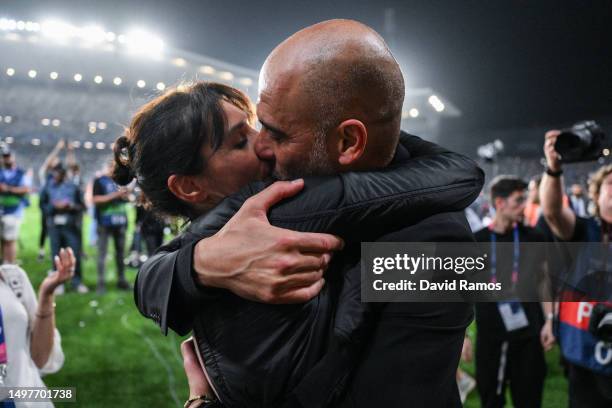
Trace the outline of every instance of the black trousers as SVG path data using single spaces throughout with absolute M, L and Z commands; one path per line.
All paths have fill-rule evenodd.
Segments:
M 510 384 L 510 392 L 514 406 L 524 408 L 537 407 L 541 406 L 545 378 L 547 369 L 543 350 L 538 337 L 534 336 L 513 340 L 504 340 L 483 334 L 479 331 L 477 335 L 477 340 L 475 354 L 477 388 L 483 408 L 496 408 L 505 406 L 505 396 L 506 386 Z
M 569 397 L 570 402 L 569 404 L 570 408 L 607 408 L 612 407 L 612 376 L 606 376 L 570 363 L 568 363 Z

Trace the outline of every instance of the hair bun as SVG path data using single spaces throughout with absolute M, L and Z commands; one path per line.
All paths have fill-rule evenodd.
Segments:
M 114 151 L 114 160 L 111 172 L 111 177 L 118 185 L 128 185 L 135 177 L 131 166 L 130 147 L 130 143 L 127 137 L 124 135 L 117 138 L 114 144 L 113 153 Z

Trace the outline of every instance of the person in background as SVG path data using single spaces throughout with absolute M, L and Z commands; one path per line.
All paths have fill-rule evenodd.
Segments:
M 45 243 L 47 236 L 47 225 L 45 208 L 47 207 L 47 203 L 43 202 L 42 197 L 47 184 L 52 178 L 51 170 L 60 163 L 59 154 L 65 145 L 65 141 L 61 138 L 53 149 L 45 159 L 38 172 L 38 180 L 40 188 L 39 195 L 39 207 L 41 211 L 41 231 L 39 241 L 38 261 L 42 261 L 45 256 Z
M 544 151 L 546 158 L 546 168 L 540 188 L 543 214 L 553 233 L 558 239 L 572 243 L 582 243 L 575 259 L 567 263 L 572 270 L 567 271 L 572 278 L 561 289 L 559 298 L 558 323 L 557 330 L 562 357 L 566 363 L 569 386 L 569 395 L 570 407 L 589 408 L 608 407 L 612 406 L 612 346 L 589 331 L 593 309 L 599 304 L 612 304 L 612 293 L 608 292 L 593 299 L 585 289 L 588 285 L 589 278 L 602 270 L 600 262 L 602 255 L 597 253 L 596 247 L 608 251 L 612 221 L 612 165 L 607 165 L 599 168 L 589 181 L 589 194 L 595 206 L 594 216 L 587 218 L 580 217 L 569 208 L 561 204 L 564 189 L 563 184 L 563 171 L 560 156 L 555 149 L 556 140 L 561 132 L 557 130 L 552 130 L 545 133 Z M 604 281 L 597 281 L 597 289 L 606 289 Z M 609 278 L 611 269 L 606 265 L 604 271 Z M 605 247 L 600 247 L 597 243 L 603 243 Z M 593 301 L 604 299 L 608 302 Z
M 461 368 L 459 367 L 456 374 L 456 378 L 462 404 L 465 402 L 469 394 L 473 391 L 476 386 L 476 380 Z M 469 363 L 473 360 L 473 349 L 471 340 L 469 336 L 469 330 L 467 330 L 462 349 L 461 356 L 461 361 Z
M 97 242 L 98 254 L 97 266 L 98 276 L 97 293 L 102 294 L 106 291 L 105 276 L 105 264 L 109 238 L 113 237 L 115 252 L 115 262 L 118 278 L 117 287 L 122 290 L 131 290 L 131 286 L 125 278 L 125 268 L 123 263 L 127 223 L 127 209 L 126 205 L 129 192 L 127 188 L 119 188 L 109 176 L 109 171 L 106 167 L 99 177 L 94 180 L 92 201 L 95 207 L 95 216 L 97 223 L 97 232 L 98 238 Z
M 19 230 L 23 215 L 23 209 L 26 203 L 26 195 L 29 193 L 30 189 L 26 184 L 25 172 L 16 165 L 15 155 L 10 150 L 7 146 L 2 146 L 3 169 L 0 172 L 0 205 L 2 212 L 0 224 L 2 243 L 2 250 L 3 262 L 6 264 L 15 264 L 17 255 L 17 242 L 19 235 Z
M 525 206 L 524 217 L 524 221 L 525 225 L 532 227 L 536 227 L 539 218 L 541 214 L 539 195 L 539 187 L 541 179 L 541 176 L 537 176 L 532 178 L 529 182 L 527 189 L 527 201 Z
M 541 407 L 545 378 L 547 370 L 544 353 L 552 348 L 555 340 L 552 329 L 553 311 L 552 302 L 532 302 L 476 302 L 476 323 L 477 329 L 476 352 L 476 374 L 477 388 L 484 408 L 503 407 L 505 403 L 505 389 L 509 382 L 513 405 L 519 407 Z M 503 286 L 518 285 L 523 287 L 540 288 L 545 282 L 543 264 L 540 275 L 531 272 L 538 261 L 536 250 L 523 250 L 530 247 L 518 245 L 527 242 L 546 242 L 545 238 L 541 232 L 522 223 L 525 208 L 527 183 L 517 177 L 501 175 L 492 180 L 490 187 L 491 203 L 495 208 L 495 214 L 489 226 L 475 233 L 477 242 L 491 242 L 491 266 L 492 280 L 499 281 Z M 495 246 L 495 242 L 514 243 L 514 252 L 510 254 L 501 246 Z M 512 276 L 512 281 L 504 278 Z M 520 315 L 522 319 L 513 319 Z
M 57 372 L 63 365 L 64 361 L 60 335 L 55 326 L 55 313 L 54 292 L 57 287 L 70 279 L 74 271 L 75 260 L 72 250 L 69 248 L 60 250 L 58 255 L 54 258 L 55 272 L 45 278 L 39 287 L 38 299 L 25 271 L 16 265 L 0 265 L 0 352 L 0 384 L 4 387 L 45 387 L 40 375 Z M 0 387 L 0 406 L 15 406 L 19 408 L 50 408 L 54 405 L 49 401 L 32 403 L 8 401 L 7 389 Z
M 585 196 L 584 190 L 581 184 L 575 183 L 570 187 L 569 202 L 571 209 L 575 212 L 576 216 L 585 218 L 589 216 L 588 209 L 588 202 Z
M 67 246 L 73 248 L 76 261 L 75 273 L 72 279 L 72 286 L 79 294 L 87 293 L 88 289 L 82 282 L 81 257 L 81 216 L 85 208 L 80 187 L 67 177 L 67 170 L 60 164 L 55 167 L 52 172 L 53 178 L 48 184 L 44 192 L 44 197 L 46 204 L 45 212 L 47 213 L 48 232 L 50 237 L 52 258 L 59 254 L 60 247 Z

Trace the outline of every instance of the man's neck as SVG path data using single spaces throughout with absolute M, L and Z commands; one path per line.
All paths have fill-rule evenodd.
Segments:
M 511 220 L 504 217 L 499 216 L 495 216 L 491 223 L 491 228 L 495 233 L 500 234 L 505 234 L 509 232 L 513 228 L 514 222 Z

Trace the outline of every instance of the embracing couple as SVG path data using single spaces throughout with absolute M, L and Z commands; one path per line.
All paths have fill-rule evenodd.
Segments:
M 401 70 L 382 38 L 371 28 L 351 20 L 331 20 L 308 27 L 289 37 L 272 51 L 261 69 L 256 113 L 244 93 L 225 85 L 203 82 L 176 87 L 144 105 L 115 144 L 114 180 L 122 185 L 136 179 L 150 205 L 159 212 L 190 219 L 190 227 L 145 262 L 136 279 L 135 296 L 139 311 L 159 324 L 165 334 L 168 327 L 182 335 L 192 331 L 205 370 L 193 373 L 193 354 L 185 347 L 191 392 L 208 394 L 209 405 L 229 407 L 461 407 L 455 377 L 466 328 L 472 320 L 472 305 L 464 303 L 361 303 L 360 242 L 473 241 L 462 210 L 476 198 L 483 184 L 484 174 L 470 159 L 400 131 L 404 86 Z M 256 117 L 262 130 L 253 128 Z

